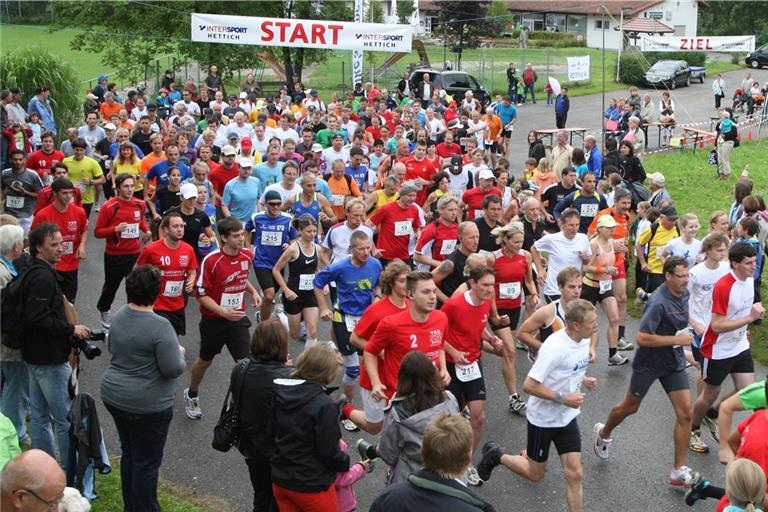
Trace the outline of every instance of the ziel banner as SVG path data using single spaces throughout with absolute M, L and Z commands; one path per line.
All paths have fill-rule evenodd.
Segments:
M 590 77 L 590 55 L 585 56 L 573 57 L 567 57 L 568 69 L 568 79 L 570 82 L 584 80 L 588 80 Z
M 739 52 L 749 53 L 755 50 L 755 35 L 744 35 L 745 36 L 677 37 L 647 36 L 642 38 L 642 51 L 674 52 L 685 51 Z
M 210 42 L 266 46 L 283 46 L 338 50 L 349 50 L 395 52 L 410 52 L 413 28 L 407 25 L 360 23 L 333 21 L 248 17 L 239 16 L 193 13 L 191 19 L 191 40 L 197 42 Z

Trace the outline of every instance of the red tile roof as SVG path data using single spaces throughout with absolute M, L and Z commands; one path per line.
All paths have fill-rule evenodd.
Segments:
M 621 28 L 625 32 L 648 33 L 673 33 L 674 29 L 656 19 L 643 17 L 641 18 L 635 18 L 629 21 L 625 21 Z
M 600 1 L 584 0 L 579 1 L 571 0 L 540 0 L 536 1 L 520 0 L 506 0 L 506 4 L 509 10 L 515 12 L 534 12 L 580 14 L 597 14 L 601 12 L 601 6 L 605 5 L 610 15 L 620 16 L 622 8 L 626 8 L 625 15 L 633 16 L 642 11 L 663 3 L 663 0 L 650 1 L 646 0 L 604 0 Z

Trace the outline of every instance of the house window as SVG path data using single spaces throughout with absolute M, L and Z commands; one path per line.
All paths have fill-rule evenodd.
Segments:
M 562 14 L 547 14 L 546 19 L 546 26 L 547 30 L 559 32 L 564 32 L 566 29 L 566 15 Z
M 686 25 L 674 25 L 674 36 L 678 37 L 682 37 L 686 35 Z
M 587 28 L 587 15 L 567 15 L 567 23 L 566 30 L 578 34 L 586 34 Z
M 598 30 L 609 30 L 610 28 L 610 22 L 607 20 L 603 21 L 602 19 L 599 19 L 595 20 L 595 29 Z
M 544 30 L 544 13 L 524 13 L 522 19 L 522 25 L 529 28 L 530 30 L 534 30 L 539 31 Z

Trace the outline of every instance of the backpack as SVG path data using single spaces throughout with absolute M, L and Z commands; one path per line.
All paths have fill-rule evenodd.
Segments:
M 20 272 L 4 287 L 0 293 L 0 331 L 2 335 L 2 344 L 13 349 L 20 349 L 25 325 L 23 289 L 25 285 L 25 278 L 29 272 Z
M 352 177 L 345 173 L 344 177 L 346 181 L 349 192 L 352 193 L 352 189 L 351 185 Z M 327 182 L 332 177 L 332 173 L 327 173 L 323 175 L 323 179 Z
M 651 235 L 648 242 L 645 247 L 645 253 L 649 255 L 650 247 L 651 243 L 655 237 L 656 233 L 658 229 L 659 225 L 658 221 L 652 223 L 650 227 Z M 680 236 L 680 232 L 679 227 L 675 224 L 675 230 L 678 237 Z

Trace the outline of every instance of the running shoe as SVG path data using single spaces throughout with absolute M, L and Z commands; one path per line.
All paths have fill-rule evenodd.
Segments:
M 183 393 L 183 396 L 185 404 L 185 412 L 188 418 L 193 419 L 202 419 L 202 413 L 199 402 L 199 397 L 193 397 L 195 398 L 189 396 L 189 388 L 186 388 Z
M 471 415 L 468 406 L 466 406 L 462 409 L 461 414 L 465 419 L 469 421 L 471 420 Z
M 608 361 L 608 365 L 611 366 L 615 366 L 627 364 L 629 361 L 629 359 L 621 355 L 617 352 L 613 356 L 609 357 Z
M 613 439 L 606 439 L 601 437 L 600 433 L 605 425 L 599 422 L 594 425 L 593 432 L 593 448 L 594 452 L 599 458 L 603 459 L 607 459 L 609 456 L 609 449 Z
M 361 438 L 356 441 L 356 446 L 362 460 L 367 460 L 371 461 L 375 460 L 378 456 L 371 457 L 371 454 L 375 454 L 375 445 Z
M 518 393 L 515 393 L 509 397 L 508 408 L 510 413 L 520 414 L 522 415 L 527 406 L 527 403 L 521 399 Z
M 635 292 L 635 297 L 634 301 L 635 307 L 639 307 L 643 305 L 649 298 L 649 294 L 642 289 L 644 288 L 638 287 Z
M 341 424 L 346 431 L 351 432 L 356 432 L 360 431 L 360 428 L 354 423 L 351 420 L 347 419 L 341 419 Z
M 696 430 L 692 430 L 690 435 L 689 446 L 690 450 L 697 453 L 709 453 L 709 448 L 701 439 L 701 433 L 700 428 Z
M 699 473 L 695 472 L 693 474 L 693 478 L 689 487 L 685 494 L 685 504 L 692 507 L 698 500 L 706 498 L 702 494 L 702 490 L 708 486 L 709 482 L 702 477 Z
M 623 337 L 621 337 L 618 341 L 617 345 L 617 349 L 620 351 L 631 351 L 635 349 L 635 345 L 633 343 L 629 342 Z
M 690 487 L 694 479 L 696 473 L 692 471 L 689 467 L 685 466 L 679 466 L 681 467 L 671 469 L 669 481 L 670 485 L 688 488 Z
M 703 425 L 706 426 L 712 438 L 715 442 L 719 444 L 720 438 L 719 426 L 716 419 L 713 419 L 707 416 L 703 416 Z
M 528 359 L 531 364 L 535 363 L 536 359 L 538 355 L 538 350 L 529 349 L 527 353 L 527 357 Z
M 483 481 L 487 481 L 490 479 L 491 473 L 495 467 L 501 464 L 501 459 L 503 452 L 497 444 L 493 442 L 486 442 L 482 449 L 482 458 L 480 462 L 477 466 L 477 474 Z
M 521 350 L 527 350 L 527 346 L 524 344 L 518 339 L 516 339 L 515 342 L 516 349 Z
M 102 327 L 106 330 L 109 330 L 111 326 L 112 316 L 111 310 L 103 312 L 100 313 Z
M 484 483 L 479 476 L 477 470 L 474 465 L 470 464 L 470 465 L 467 471 L 467 481 L 468 485 L 475 486 L 480 486 Z

